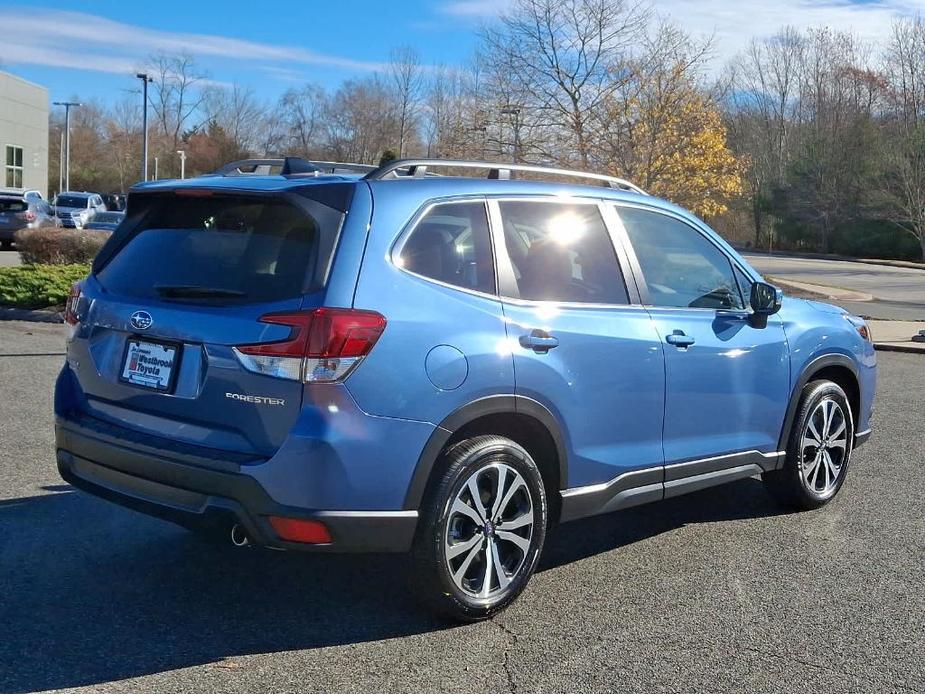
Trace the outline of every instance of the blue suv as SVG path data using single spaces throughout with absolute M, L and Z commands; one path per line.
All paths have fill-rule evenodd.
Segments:
M 410 552 L 420 597 L 442 612 L 463 621 L 489 617 L 517 598 L 537 566 L 547 532 L 552 526 L 760 474 L 770 492 L 790 506 L 810 510 L 830 501 L 845 481 L 852 450 L 869 436 L 877 363 L 866 323 L 834 306 L 782 296 L 698 218 L 617 178 L 542 167 L 433 160 L 400 160 L 375 169 L 356 165 L 320 166 L 290 157 L 270 165 L 237 163 L 210 177 L 139 184 L 129 195 L 127 216 L 96 258 L 90 275 L 73 289 L 67 306 L 68 352 L 55 392 L 57 463 L 65 481 L 108 500 L 188 526 L 219 530 L 235 544 L 321 551 Z

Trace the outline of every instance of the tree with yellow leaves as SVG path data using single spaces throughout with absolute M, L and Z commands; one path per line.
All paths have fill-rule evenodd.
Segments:
M 726 212 L 729 202 L 744 192 L 743 163 L 737 159 L 728 146 L 726 129 L 719 110 L 710 95 L 700 86 L 697 74 L 709 45 L 696 46 L 678 27 L 663 23 L 649 39 L 642 56 L 613 69 L 614 79 L 620 80 L 622 86 L 607 102 L 600 129 L 607 169 L 616 175 L 627 177 L 653 194 L 669 199 L 705 218 Z

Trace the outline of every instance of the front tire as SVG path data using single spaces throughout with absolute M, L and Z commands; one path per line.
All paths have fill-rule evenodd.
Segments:
M 773 496 L 785 505 L 804 510 L 819 508 L 833 499 L 844 483 L 853 449 L 854 425 L 851 408 L 844 390 L 833 381 L 819 380 L 808 383 L 803 390 L 800 403 L 790 435 L 785 463 L 782 469 L 766 473 L 762 476 L 766 486 Z
M 535 569 L 545 540 L 548 507 L 541 473 L 529 453 L 515 442 L 500 436 L 487 435 L 474 437 L 455 444 L 444 452 L 440 462 L 439 475 L 425 495 L 419 529 L 414 542 L 413 561 L 418 595 L 431 609 L 454 620 L 475 621 L 489 618 L 509 605 L 524 589 Z

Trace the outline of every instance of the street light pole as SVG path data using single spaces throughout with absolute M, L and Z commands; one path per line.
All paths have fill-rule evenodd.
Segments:
M 180 156 L 181 172 L 181 180 L 185 178 L 185 168 L 186 154 L 185 150 L 177 150 L 177 154 Z
M 70 120 L 69 116 L 71 107 L 78 107 L 83 104 L 76 102 L 53 102 L 53 105 L 65 106 L 65 128 L 64 139 L 65 163 L 64 186 L 65 190 L 70 190 L 69 177 L 70 159 L 69 155 L 70 143 L 69 130 L 70 132 Z
M 143 181 L 148 181 L 148 128 L 147 124 L 148 104 L 148 84 L 154 80 L 145 73 L 139 73 L 135 76 L 143 81 L 143 86 L 143 116 L 142 120 L 143 136 L 142 159 L 141 172 Z
M 520 123 L 521 107 L 517 106 L 509 106 L 501 109 L 501 114 L 513 116 L 513 134 L 514 138 L 513 147 L 513 155 L 514 163 L 519 163 L 520 157 Z

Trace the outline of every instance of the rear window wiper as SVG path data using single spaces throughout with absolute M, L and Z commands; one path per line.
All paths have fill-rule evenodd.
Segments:
M 245 296 L 245 292 L 237 290 L 204 286 L 190 285 L 156 285 L 154 288 L 158 294 L 167 298 L 232 298 Z

